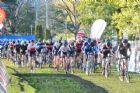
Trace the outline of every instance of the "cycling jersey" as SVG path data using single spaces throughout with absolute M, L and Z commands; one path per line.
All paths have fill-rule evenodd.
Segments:
M 111 54 L 112 48 L 112 46 L 108 47 L 105 45 L 104 45 L 102 50 L 103 56 L 103 58 L 105 58 L 109 55 L 107 54 Z
M 67 56 L 67 53 L 69 50 L 68 46 L 66 46 L 62 45 L 59 50 L 61 54 L 61 57 L 66 56 Z
M 96 54 L 98 54 L 99 50 L 98 46 L 96 45 L 95 44 L 92 48 L 92 52 Z
M 78 43 L 80 42 L 76 42 L 76 52 L 79 53 L 81 52 L 83 44 L 83 42 Z
M 30 56 L 35 55 L 36 49 L 34 44 L 29 44 L 28 46 L 28 50 L 30 54 Z
M 42 49 L 43 47 L 44 49 L 44 43 L 40 43 L 36 46 L 38 46 L 37 49 L 38 53 L 40 53 Z
M 53 43 L 49 44 L 46 44 L 46 47 L 48 51 L 52 51 L 53 45 Z
M 82 49 L 85 54 L 89 54 L 90 53 L 91 55 L 92 50 L 91 49 L 91 45 L 87 42 L 85 42 L 82 48 Z
M 69 45 L 69 51 L 68 52 L 70 57 L 73 57 L 75 53 L 75 47 L 70 47 Z
M 12 49 L 14 48 L 14 44 L 12 43 L 11 42 L 9 46 L 11 50 Z
M 57 56 L 59 53 L 60 52 L 58 52 L 60 47 L 58 47 L 54 46 L 52 50 L 53 55 Z
M 21 52 L 22 54 L 26 54 L 27 46 L 25 45 L 21 45 Z
M 127 50 L 130 49 L 130 43 L 129 43 L 125 46 L 123 46 L 122 42 L 119 46 L 119 53 L 122 54 L 122 55 L 127 57 L 128 55 Z
M 20 52 L 21 45 L 19 43 L 15 45 L 16 51 L 17 53 L 21 53 Z

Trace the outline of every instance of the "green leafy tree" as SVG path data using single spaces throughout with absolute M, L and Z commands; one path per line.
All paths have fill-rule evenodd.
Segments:
M 63 14 L 64 14 L 66 19 L 65 20 L 67 23 L 67 28 L 70 32 L 74 34 L 75 38 L 76 38 L 77 33 L 79 30 L 80 24 L 77 19 L 79 15 L 78 16 L 77 4 L 80 2 L 76 0 L 58 0 L 57 4 L 56 2 L 56 7 L 57 7 L 62 10 L 63 10 Z

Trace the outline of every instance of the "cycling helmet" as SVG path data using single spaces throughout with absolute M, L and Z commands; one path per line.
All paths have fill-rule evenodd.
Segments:
M 127 39 L 123 39 L 122 42 L 123 43 L 128 43 L 128 40 Z
M 93 43 L 96 44 L 97 42 L 97 40 L 93 40 Z
M 87 41 L 89 43 L 91 43 L 91 38 L 88 38 Z
M 21 41 L 21 45 L 25 44 L 24 43 L 24 41 Z
M 66 46 L 68 45 L 67 41 L 65 40 L 64 39 L 63 45 Z
M 108 46 L 112 46 L 112 43 L 109 41 L 107 41 L 106 44 Z
M 51 39 L 49 39 L 47 43 L 50 44 L 51 43 Z
M 70 44 L 70 46 L 74 46 L 74 42 L 72 41 Z

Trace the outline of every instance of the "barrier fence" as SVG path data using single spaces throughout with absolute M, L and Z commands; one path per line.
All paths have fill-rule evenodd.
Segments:
M 7 90 L 7 86 L 9 82 L 9 78 L 8 73 L 7 74 L 6 68 L 2 60 L 0 58 L 0 93 L 8 93 Z

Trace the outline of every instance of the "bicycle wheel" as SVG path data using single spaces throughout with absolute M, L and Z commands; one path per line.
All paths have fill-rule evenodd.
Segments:
M 109 63 L 107 59 L 105 67 L 105 77 L 107 78 L 109 75 Z

